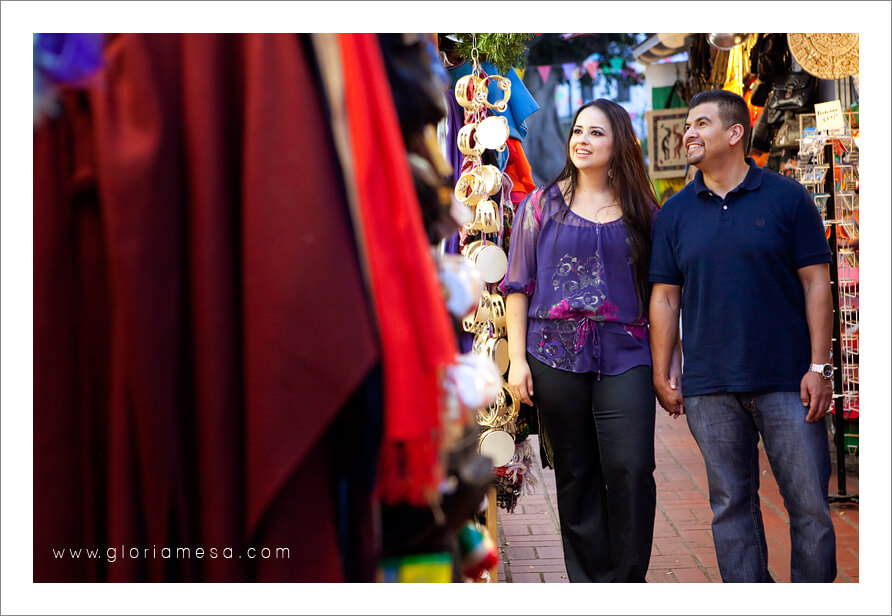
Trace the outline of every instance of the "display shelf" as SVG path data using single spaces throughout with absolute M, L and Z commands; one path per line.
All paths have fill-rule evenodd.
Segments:
M 859 159 L 857 140 L 849 134 L 829 135 L 817 133 L 807 124 L 815 118 L 800 118 L 800 150 L 797 155 L 796 178 L 810 193 L 823 221 L 832 255 L 830 274 L 833 296 L 833 329 L 832 360 L 835 369 L 831 428 L 837 452 L 838 482 L 838 494 L 830 496 L 832 501 L 857 501 L 857 496 L 847 495 L 845 485 L 845 454 L 857 454 L 857 439 L 854 444 L 844 433 L 844 426 L 859 418 L 860 409 L 858 368 L 859 364 L 859 265 L 858 258 L 859 223 L 858 167 Z

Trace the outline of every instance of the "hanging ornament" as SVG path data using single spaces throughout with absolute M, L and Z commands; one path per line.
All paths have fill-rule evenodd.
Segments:
M 493 568 L 498 562 L 498 554 L 497 547 L 487 531 L 478 527 L 475 522 L 468 522 L 460 531 L 458 537 L 459 549 L 462 561 L 462 574 L 471 579 L 476 579 L 486 571 Z

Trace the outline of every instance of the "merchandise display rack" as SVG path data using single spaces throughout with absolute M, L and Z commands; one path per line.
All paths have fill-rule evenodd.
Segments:
M 508 354 L 506 299 L 498 287 L 507 272 L 507 256 L 514 213 L 511 197 L 512 182 L 499 163 L 499 153 L 505 152 L 510 134 L 508 120 L 494 112 L 505 112 L 511 91 L 510 79 L 496 74 L 486 74 L 472 53 L 473 68 L 471 74 L 461 77 L 455 84 L 455 99 L 464 111 L 463 124 L 458 132 L 456 144 L 461 155 L 460 174 L 454 189 L 456 199 L 468 206 L 469 222 L 464 225 L 460 235 L 461 253 L 476 265 L 484 284 L 478 306 L 462 319 L 462 331 L 473 335 L 472 353 L 488 358 L 502 377 L 502 388 L 494 402 L 476 411 L 479 434 L 478 453 L 492 459 L 495 482 L 486 495 L 485 513 L 478 512 L 478 519 L 482 516 L 493 544 L 498 542 L 498 508 L 512 512 L 520 495 L 530 484 L 531 449 L 523 434 L 523 423 L 519 416 L 519 404 L 505 382 L 510 362 Z M 494 566 L 473 581 L 498 582 L 498 569 Z M 490 85 L 501 92 L 501 101 L 489 101 Z
M 845 456 L 857 452 L 857 434 L 845 435 L 845 427 L 859 416 L 858 345 L 859 334 L 858 217 L 858 154 L 857 141 L 851 134 L 825 135 L 806 130 L 801 133 L 797 179 L 811 193 L 824 222 L 832 257 L 830 271 L 833 306 L 832 362 L 834 366 L 834 390 L 831 425 L 837 457 L 838 493 L 830 496 L 831 502 L 858 502 L 858 496 L 846 493 Z

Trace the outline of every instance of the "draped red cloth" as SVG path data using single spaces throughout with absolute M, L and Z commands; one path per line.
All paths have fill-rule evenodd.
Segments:
M 536 187 L 531 172 L 531 167 L 525 155 L 521 142 L 513 137 L 507 140 L 509 155 L 504 172 L 512 180 L 513 184 L 511 192 L 511 201 L 516 205 L 520 203 L 526 195 L 533 191 Z
M 438 457 L 442 407 L 441 380 L 445 366 L 455 360 L 457 345 L 427 240 L 392 97 L 378 45 L 374 34 L 339 34 L 339 42 L 343 68 L 346 103 L 362 233 L 368 249 L 369 273 L 381 339 L 385 413 L 381 461 L 381 497 L 387 503 L 406 502 L 422 506 L 443 475 Z
M 60 115 L 36 127 L 34 136 L 34 581 L 342 581 L 331 471 L 331 459 L 346 457 L 331 424 L 378 359 L 371 305 L 365 294 L 327 122 L 304 38 L 296 35 L 124 34 L 107 46 L 104 68 L 88 89 L 65 91 Z M 120 548 L 204 547 L 290 549 L 288 559 L 125 558 Z M 53 558 L 52 549 L 116 548 L 117 559 Z

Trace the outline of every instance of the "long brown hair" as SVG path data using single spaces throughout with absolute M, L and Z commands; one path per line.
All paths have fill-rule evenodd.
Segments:
M 545 192 L 563 180 L 569 180 L 569 189 L 565 196 L 566 207 L 562 214 L 562 221 L 572 202 L 578 179 L 578 170 L 573 163 L 568 149 L 579 114 L 588 107 L 596 107 L 608 117 L 613 131 L 613 146 L 608 171 L 608 183 L 618 195 L 622 210 L 622 217 L 628 233 L 633 264 L 633 277 L 639 304 L 638 319 L 646 314 L 649 295 L 648 275 L 651 247 L 651 233 L 653 213 L 657 200 L 645 166 L 642 152 L 627 112 L 623 107 L 607 99 L 597 99 L 580 107 L 574 116 L 565 146 L 566 158 L 565 165 L 557 177 L 546 186 Z

